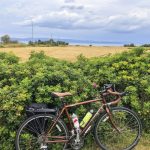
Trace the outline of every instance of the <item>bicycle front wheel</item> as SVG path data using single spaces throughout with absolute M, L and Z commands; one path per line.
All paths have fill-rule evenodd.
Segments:
M 35 115 L 31 117 L 24 121 L 18 130 L 16 137 L 16 143 L 15 141 L 16 146 L 16 150 L 63 150 L 66 146 L 66 144 L 62 143 L 49 143 L 45 141 L 47 140 L 53 140 L 55 139 L 50 139 L 50 137 L 66 137 L 67 140 L 68 135 L 68 131 L 63 121 L 59 120 L 58 120 L 56 124 L 53 128 L 51 132 L 47 137 L 46 135 L 46 140 L 44 135 L 46 134 L 51 124 L 53 123 L 54 117 L 53 115 L 39 114 L 41 115 Z
M 98 119 L 96 124 L 95 126 L 94 133 L 95 139 L 99 146 L 104 150 L 130 150 L 137 145 L 138 142 L 141 136 L 141 124 L 140 120 L 136 114 L 132 111 L 126 108 L 122 107 L 114 107 L 116 108 L 112 108 L 112 119 L 117 129 L 114 128 L 110 121 L 109 117 L 107 113 L 102 114 L 100 118 Z M 119 131 L 116 130 L 118 129 Z

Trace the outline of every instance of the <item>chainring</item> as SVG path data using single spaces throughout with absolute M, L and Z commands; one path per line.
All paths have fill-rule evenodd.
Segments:
M 72 140 L 71 138 L 70 145 L 71 146 L 73 150 L 80 150 L 84 145 L 84 139 L 80 139 L 80 142 L 76 142 L 76 138 L 75 136 Z

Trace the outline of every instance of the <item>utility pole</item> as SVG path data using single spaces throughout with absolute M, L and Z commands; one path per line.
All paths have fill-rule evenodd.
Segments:
M 50 43 L 52 47 L 52 41 L 53 43 L 52 39 L 53 41 L 52 36 L 52 32 L 51 35 L 51 39 Z
M 52 32 L 51 35 L 51 40 L 53 36 L 52 37 Z
M 32 28 L 32 42 L 33 44 L 34 37 L 34 33 L 33 24 L 33 20 L 31 18 Z

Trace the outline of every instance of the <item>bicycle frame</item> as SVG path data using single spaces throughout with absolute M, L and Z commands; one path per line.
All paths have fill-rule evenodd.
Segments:
M 58 148 L 69 149 L 67 148 L 79 149 L 83 147 L 85 138 L 90 132 L 94 134 L 94 138 L 98 145 L 102 149 L 108 149 L 113 147 L 115 149 L 131 149 L 136 146 L 141 136 L 142 125 L 141 124 L 140 119 L 136 114 L 136 113 L 129 109 L 124 107 L 120 107 L 112 108 L 111 105 L 117 105 L 123 96 L 127 95 L 127 92 L 120 93 L 111 89 L 109 85 L 106 85 L 103 91 L 100 92 L 97 98 L 90 100 L 75 103 L 71 104 L 67 104 L 63 99 L 67 96 L 71 96 L 71 93 L 67 92 L 52 92 L 52 96 L 60 99 L 62 103 L 61 107 L 60 107 L 59 111 L 55 111 L 49 108 L 49 109 L 44 108 L 43 111 L 35 111 L 35 115 L 33 115 L 25 120 L 21 125 L 18 130 L 16 135 L 15 144 L 16 150 L 27 148 L 34 149 L 45 149 L 50 148 L 54 149 Z M 82 119 L 88 122 L 83 126 L 81 125 L 80 129 L 77 129 L 72 119 L 72 114 L 74 109 L 80 109 L 79 106 L 82 107 L 86 105 L 88 106 L 86 110 L 89 110 L 89 107 L 94 109 L 94 114 L 88 116 L 91 116 L 90 120 Z M 106 96 L 112 101 L 106 102 L 107 98 Z M 41 103 L 40 105 L 39 110 L 43 109 Z M 30 110 L 34 113 L 34 112 L 36 108 Z M 109 97 L 111 95 L 115 96 L 115 98 L 110 97 Z M 53 115 L 54 111 L 57 114 Z M 121 143 L 123 139 L 124 143 Z M 93 106 L 93 102 L 94 104 L 96 107 Z M 109 138 L 111 140 L 106 140 Z
M 50 127 L 46 135 L 46 137 L 50 137 L 56 140 L 50 141 L 46 141 L 46 143 L 66 143 L 70 141 L 70 139 L 66 139 L 66 137 L 64 136 L 47 136 L 52 130 L 55 125 L 56 125 L 58 120 L 59 120 L 62 115 L 63 114 L 65 113 L 69 122 L 69 124 L 71 128 L 72 131 L 73 127 L 72 120 L 68 112 L 68 108 L 69 110 L 70 108 L 82 105 L 84 105 L 92 103 L 101 102 L 102 104 L 101 106 L 88 122 L 84 128 L 83 127 L 80 133 L 80 136 L 85 136 L 88 132 L 90 129 L 92 125 L 91 125 L 94 120 L 95 122 L 96 117 L 102 112 L 105 110 L 108 114 L 110 119 L 110 121 L 113 127 L 119 132 L 119 131 L 115 125 L 115 124 L 112 120 L 111 113 L 109 109 L 109 106 L 112 105 L 116 104 L 120 101 L 121 97 L 119 97 L 114 101 L 110 103 L 106 103 L 106 101 L 104 97 L 106 95 L 102 95 L 102 99 L 98 99 L 90 100 L 86 101 L 73 104 L 66 105 L 64 102 L 63 105 L 64 103 L 63 107 L 59 113 L 54 120 L 52 125 Z M 63 97 L 60 98 L 63 99 Z

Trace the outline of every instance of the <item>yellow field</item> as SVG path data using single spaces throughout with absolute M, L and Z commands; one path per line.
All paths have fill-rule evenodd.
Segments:
M 97 47 L 95 46 L 90 47 L 88 46 L 67 46 L 65 47 L 27 47 L 9 48 L 0 48 L 0 52 L 13 52 L 15 55 L 20 57 L 21 59 L 21 61 L 26 61 L 29 57 L 31 52 L 33 51 L 37 52 L 44 51 L 46 55 L 56 58 L 58 58 L 64 60 L 75 61 L 77 56 L 81 54 L 88 58 L 92 57 L 103 56 L 110 54 L 119 53 L 128 50 L 128 48 L 126 47 L 106 46 L 101 46 Z

